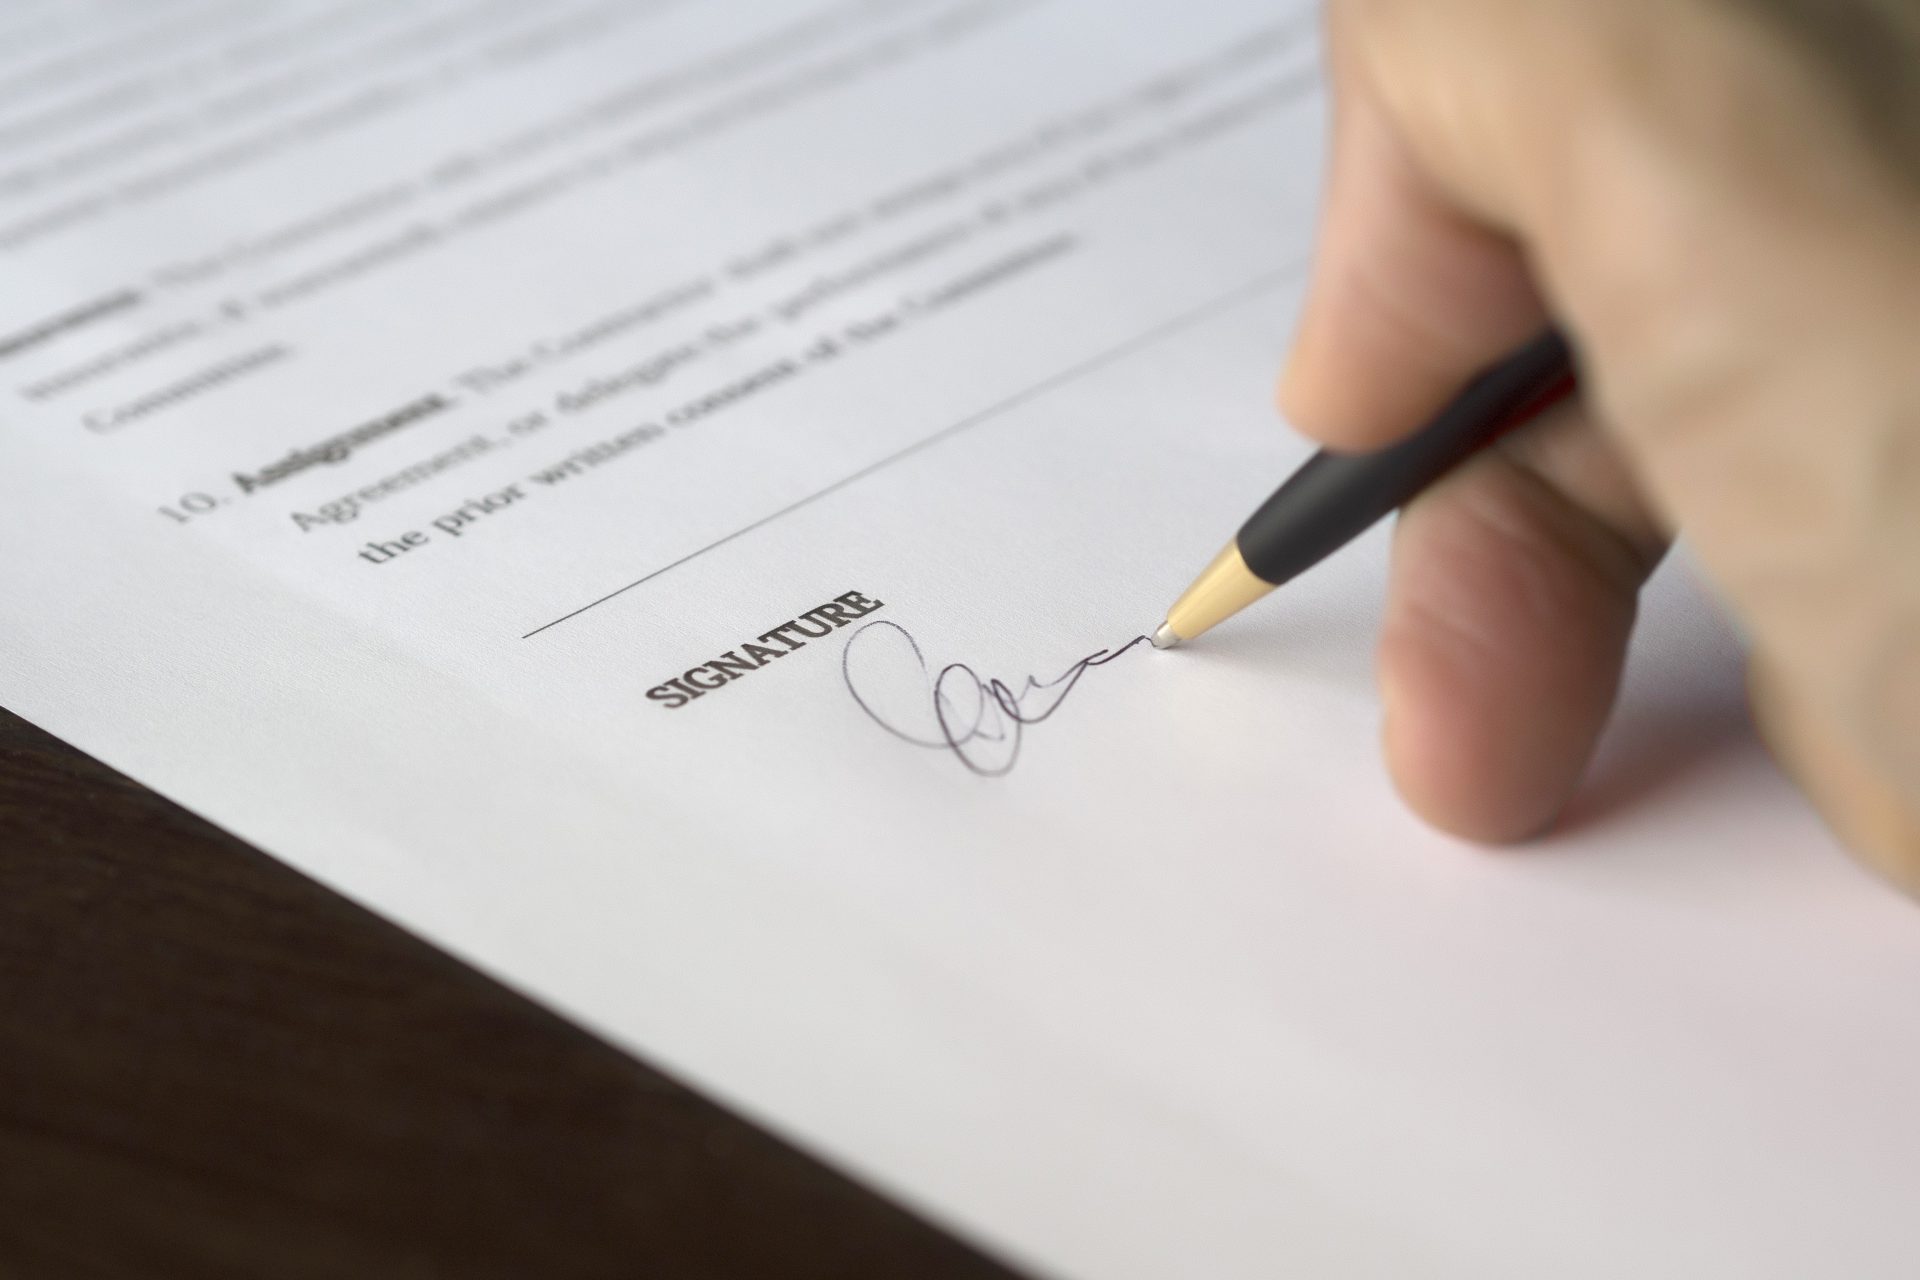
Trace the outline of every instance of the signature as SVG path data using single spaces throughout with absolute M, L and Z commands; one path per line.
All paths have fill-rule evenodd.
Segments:
M 1017 764 L 1026 728 L 1047 721 L 1058 711 L 1087 672 L 1151 641 L 1143 634 L 1118 647 L 1095 652 L 1046 682 L 1029 675 L 1018 690 L 998 678 L 983 678 L 965 663 L 949 663 L 934 674 L 913 634 L 892 621 L 874 621 L 856 630 L 843 648 L 842 671 L 849 693 L 869 718 L 889 734 L 914 746 L 949 751 L 969 770 L 982 777 L 1005 777 Z

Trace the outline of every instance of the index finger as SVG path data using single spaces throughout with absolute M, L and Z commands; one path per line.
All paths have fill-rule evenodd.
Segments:
M 1328 43 L 1335 90 L 1332 154 L 1312 283 L 1280 392 L 1281 411 L 1296 427 L 1335 449 L 1359 451 L 1381 448 L 1415 429 L 1474 375 L 1547 325 L 1547 313 L 1519 247 L 1455 201 L 1424 171 L 1375 94 L 1350 7 L 1334 5 Z

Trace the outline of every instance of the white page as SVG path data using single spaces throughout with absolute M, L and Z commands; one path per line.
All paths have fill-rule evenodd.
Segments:
M 1618 722 L 1583 801 L 1542 849 L 1488 857 L 1426 832 L 1400 810 L 1378 770 L 1370 666 L 1385 550 L 1379 535 L 1180 654 L 1133 648 L 1085 675 L 999 778 L 884 732 L 847 687 L 909 736 L 936 737 L 931 698 L 900 642 L 1019 687 L 1135 637 L 1304 449 L 1266 408 L 1309 245 L 1324 122 L 1311 11 L 1249 0 L 943 0 L 243 5 L 181 0 L 19 9 L 0 66 L 0 702 L 1024 1265 L 1063 1276 L 1913 1274 L 1920 936 L 1911 907 L 1851 869 L 1745 733 L 1735 644 L 1677 572 L 1655 584 Z M 884 606 L 799 647 L 758 639 L 851 592 Z M 731 652 L 757 667 L 683 707 L 647 692 Z M 1006 745 L 973 741 L 967 759 L 996 770 Z

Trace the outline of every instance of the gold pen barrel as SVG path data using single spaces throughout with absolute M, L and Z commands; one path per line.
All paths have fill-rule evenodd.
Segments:
M 1276 589 L 1274 585 L 1258 577 L 1247 566 L 1236 543 L 1231 541 L 1168 611 L 1162 633 L 1170 632 L 1174 641 L 1190 641 Z M 1157 647 L 1172 647 L 1156 637 Z

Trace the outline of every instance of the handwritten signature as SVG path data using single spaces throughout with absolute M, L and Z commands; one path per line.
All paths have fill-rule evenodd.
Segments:
M 1143 634 L 1116 648 L 1098 650 L 1050 681 L 1029 676 L 1018 690 L 996 678 L 983 678 L 965 663 L 949 663 L 934 674 L 913 634 L 892 621 L 874 621 L 853 632 L 842 651 L 842 671 L 849 693 L 869 718 L 890 735 L 915 746 L 950 751 L 967 769 L 982 777 L 1004 777 L 1018 762 L 1025 729 L 1052 718 L 1088 671 L 1109 663 L 1150 640 Z

